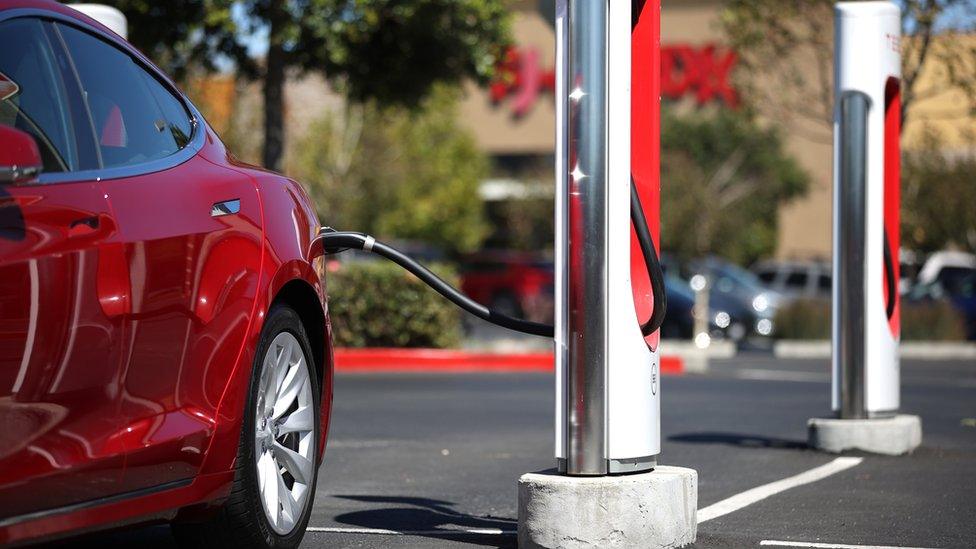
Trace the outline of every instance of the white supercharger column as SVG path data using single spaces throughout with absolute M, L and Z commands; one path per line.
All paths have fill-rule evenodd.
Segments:
M 897 248 L 892 249 L 891 240 L 897 237 L 897 222 L 894 236 L 887 233 L 885 220 L 886 191 L 898 191 L 886 187 L 887 170 L 897 169 L 897 159 L 886 158 L 886 140 L 893 130 L 897 141 L 898 127 L 890 127 L 889 108 L 898 109 L 897 94 L 901 72 L 899 8 L 890 2 L 851 2 L 836 4 L 836 38 L 834 148 L 834 185 L 833 336 L 833 381 L 832 408 L 847 419 L 892 415 L 899 409 L 899 388 L 898 325 L 888 317 L 897 301 L 897 280 L 888 280 L 887 265 L 897 265 Z
M 907 454 L 921 443 L 921 423 L 917 416 L 899 415 L 900 402 L 899 345 L 900 333 L 898 283 L 900 152 L 900 10 L 893 2 L 869 1 L 861 2 L 841 2 L 835 5 L 835 92 L 834 131 L 832 350 L 832 408 L 836 417 L 809 420 L 810 445 L 832 452 L 854 449 L 885 454 Z
M 657 230 L 659 173 L 660 0 L 556 0 L 557 49 L 556 252 L 556 419 L 555 454 L 560 471 L 524 474 L 518 481 L 518 546 L 524 548 L 638 547 L 645 549 L 680 547 L 694 542 L 697 531 L 697 473 L 690 469 L 656 464 L 660 448 L 660 417 L 657 334 L 643 338 L 635 305 L 651 305 L 651 294 L 639 268 L 632 281 L 631 176 L 651 232 Z
M 560 0 L 557 4 L 556 30 L 557 46 L 556 89 L 557 135 L 556 164 L 556 269 L 555 332 L 556 354 L 556 425 L 555 456 L 560 470 L 571 475 L 595 475 L 651 470 L 660 451 L 659 356 L 644 340 L 635 308 L 631 277 L 631 91 L 632 1 Z

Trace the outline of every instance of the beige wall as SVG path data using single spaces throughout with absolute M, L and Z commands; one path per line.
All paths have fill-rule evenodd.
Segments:
M 516 118 L 511 111 L 512 97 L 494 105 L 486 92 L 474 84 L 468 84 L 465 88 L 466 99 L 462 103 L 460 108 L 461 122 L 473 132 L 480 147 L 484 150 L 497 154 L 550 154 L 554 151 L 555 127 L 555 109 L 552 93 L 543 92 L 527 114 Z M 512 28 L 519 49 L 532 49 L 538 53 L 540 68 L 548 70 L 554 66 L 555 37 L 551 26 L 533 6 L 523 11 L 518 11 Z

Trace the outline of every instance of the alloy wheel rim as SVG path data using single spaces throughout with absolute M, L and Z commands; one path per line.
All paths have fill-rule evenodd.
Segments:
M 314 432 L 315 420 L 311 386 L 305 354 L 295 336 L 288 332 L 282 332 L 275 337 L 265 354 L 259 384 L 255 424 L 255 460 L 260 498 L 268 523 L 278 534 L 285 535 L 293 531 L 308 504 L 314 472 L 314 457 L 315 447 Z

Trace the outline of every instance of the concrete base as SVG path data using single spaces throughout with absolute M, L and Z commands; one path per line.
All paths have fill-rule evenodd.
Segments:
M 697 472 L 686 468 L 659 466 L 652 472 L 618 476 L 588 477 L 572 477 L 549 473 L 531 473 L 523 475 L 518 481 L 518 544 L 520 548 L 639 548 L 644 549 L 681 547 L 695 542 L 697 530 Z
M 900 455 L 910 453 L 920 445 L 922 437 L 921 419 L 914 415 L 897 415 L 890 418 L 856 420 L 850 419 L 813 418 L 808 421 L 808 440 L 811 447 L 827 452 L 838 453 L 848 450 L 859 450 L 872 453 L 888 455 Z

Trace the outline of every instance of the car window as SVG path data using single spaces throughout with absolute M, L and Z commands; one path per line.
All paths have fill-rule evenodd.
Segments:
M 818 287 L 820 290 L 827 291 L 831 290 L 832 286 L 832 276 L 822 274 L 818 276 Z
M 170 156 L 186 145 L 189 134 L 189 120 L 180 120 L 177 114 L 182 107 L 165 100 L 166 90 L 132 59 L 129 55 L 97 37 L 68 25 L 58 24 L 59 30 L 72 59 L 88 105 L 103 166 L 109 168 L 134 165 Z
M 0 124 L 11 126 L 30 134 L 36 142 L 41 155 L 44 173 L 62 172 L 95 167 L 84 165 L 76 137 L 76 117 L 72 116 L 69 94 L 46 24 L 32 18 L 19 18 L 0 24 L 0 34 L 3 38 L 0 50 L 0 80 L 3 84 L 0 94 Z
M 768 285 L 774 282 L 776 275 L 776 270 L 761 270 L 757 272 L 758 278 L 764 283 Z
M 806 271 L 796 271 L 794 270 L 789 273 L 785 281 L 785 287 L 792 289 L 797 289 L 806 288 L 808 277 Z
M 176 97 L 148 72 L 141 71 L 147 87 L 151 92 L 157 104 L 160 108 L 167 123 L 168 129 L 177 145 L 181 149 L 189 143 L 192 133 L 192 127 L 191 118 L 180 100 Z

